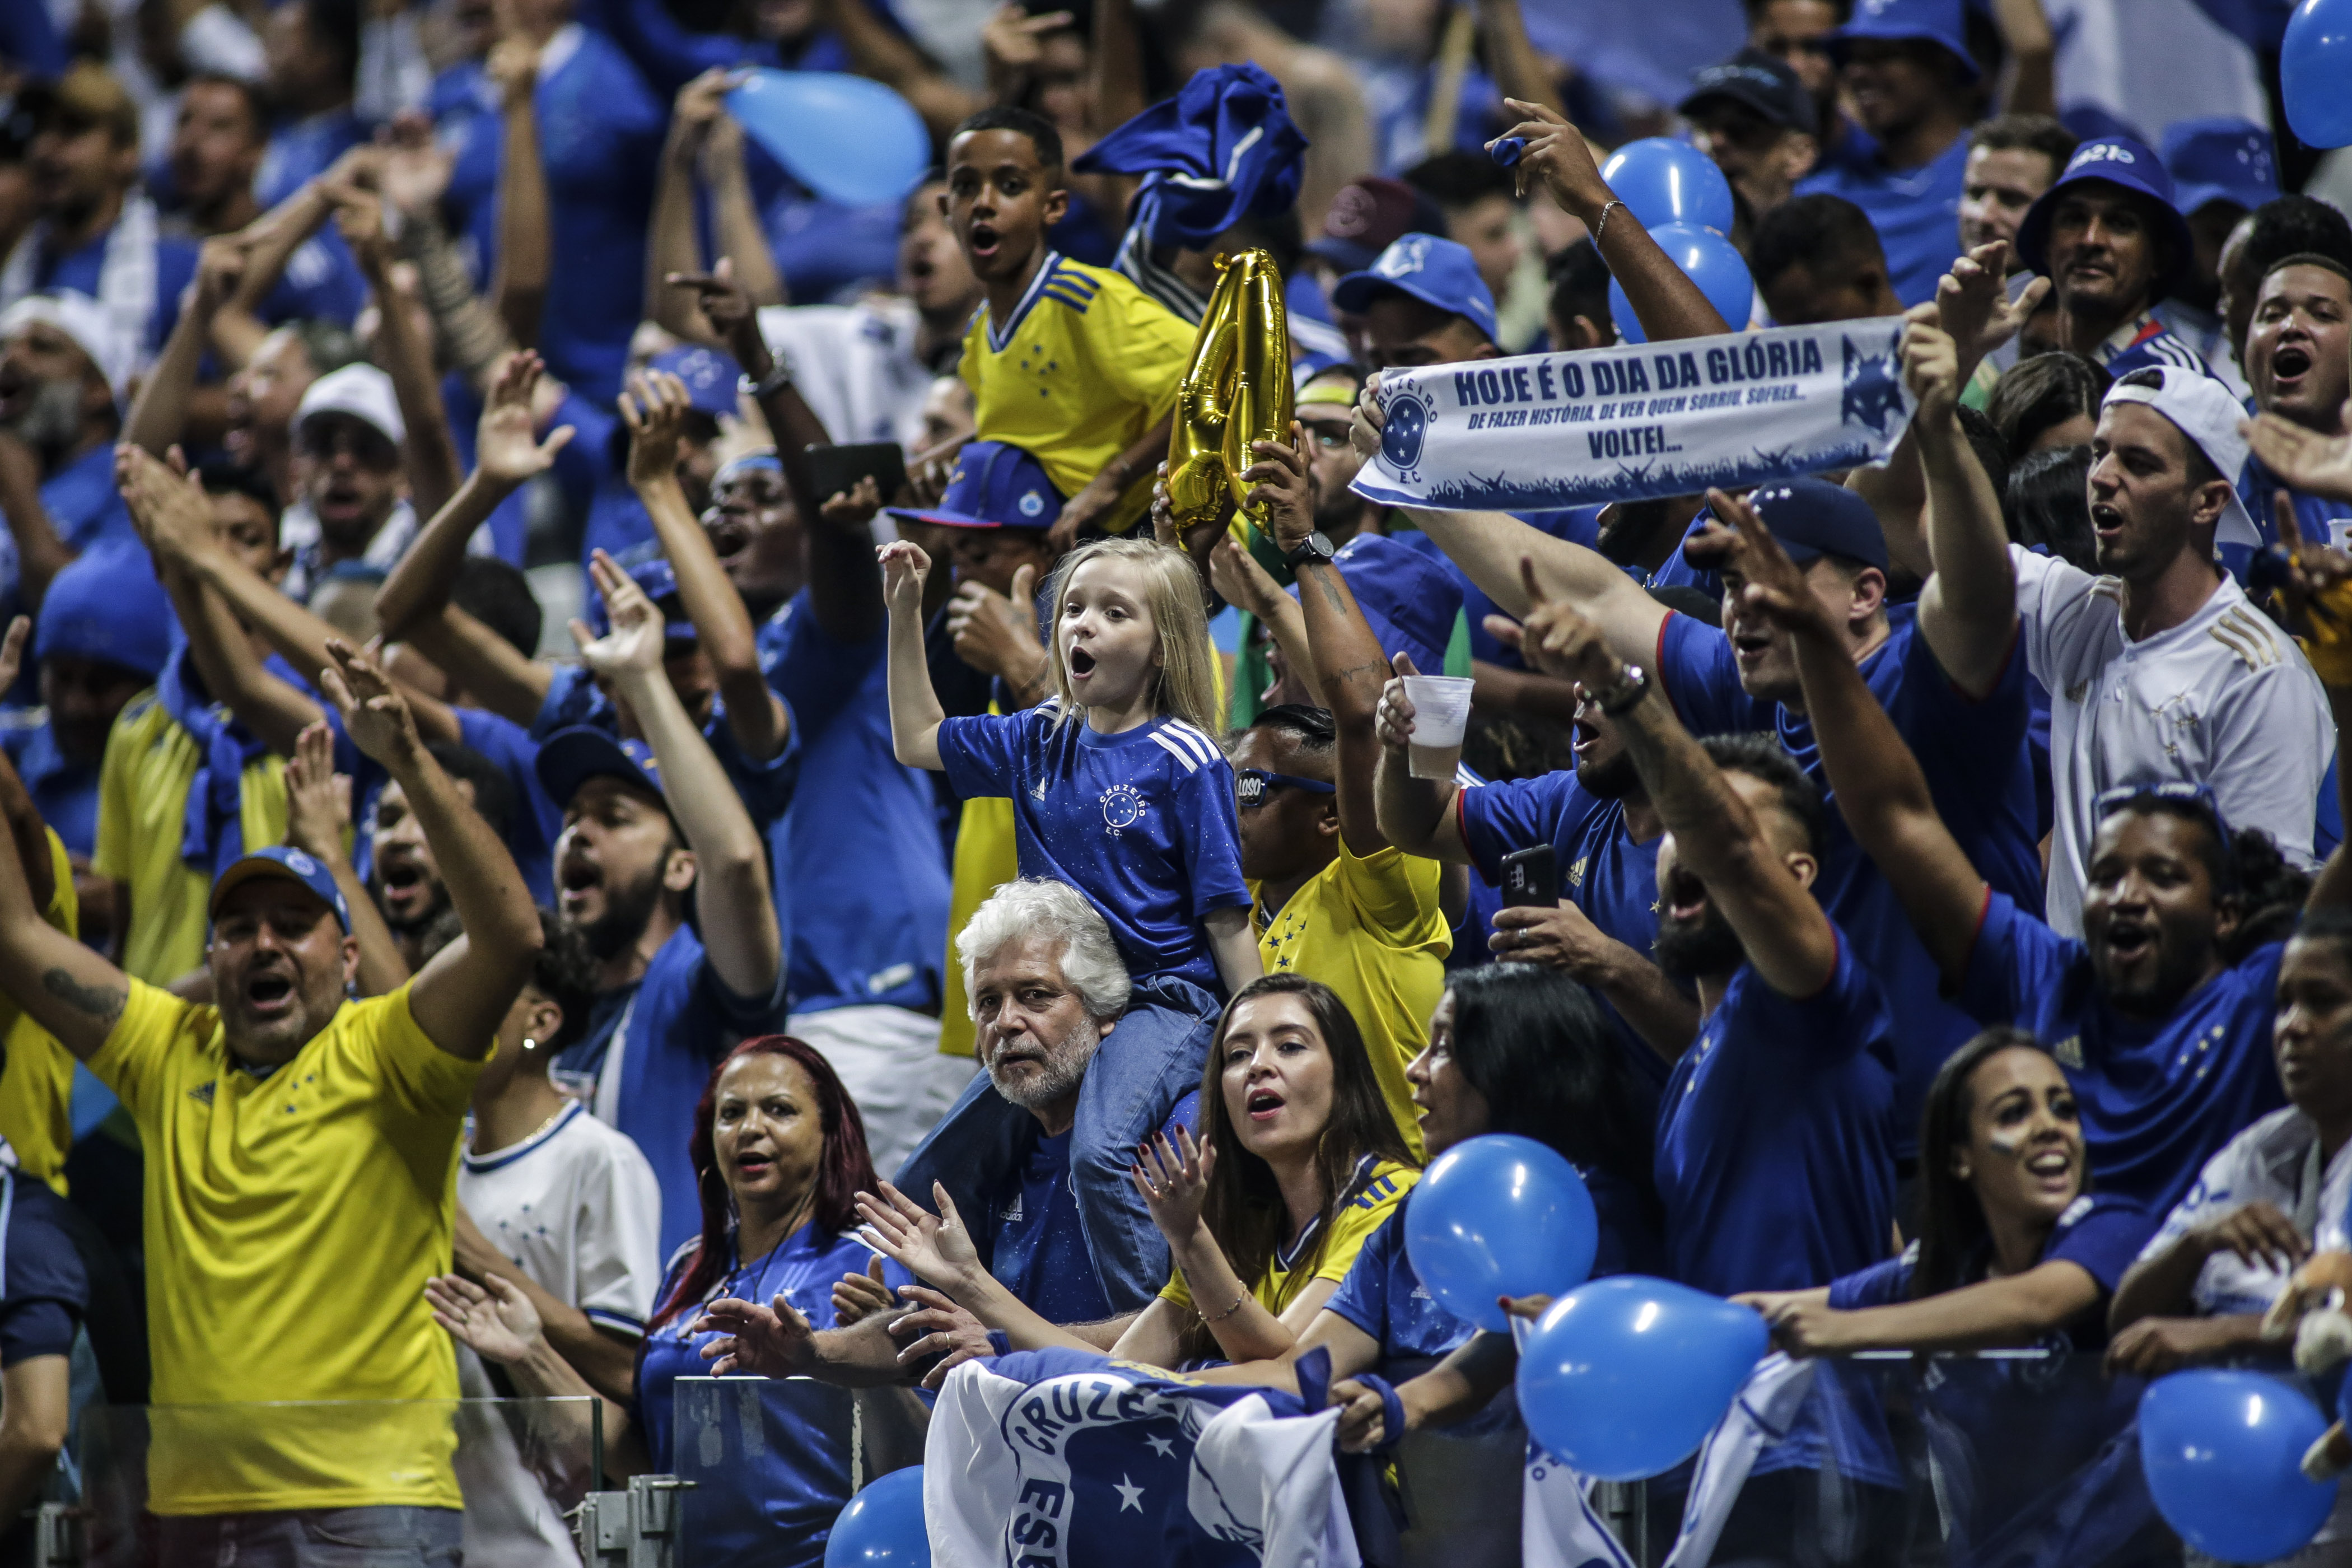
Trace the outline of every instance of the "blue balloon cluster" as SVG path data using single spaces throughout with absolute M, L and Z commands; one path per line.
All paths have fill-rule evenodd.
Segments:
M 2280 52 L 2281 90 L 2286 118 L 2296 137 L 2311 146 L 2327 148 L 2352 144 L 2352 0 L 2302 0 L 2288 21 Z
M 1589 1278 L 1598 1245 L 1598 1213 L 1581 1177 L 1561 1154 L 1536 1140 L 1513 1134 L 1490 1134 L 1467 1140 L 1448 1150 L 1428 1167 L 1403 1212 L 1406 1249 L 1416 1277 L 1454 1317 L 1492 1331 L 1507 1331 L 1511 1321 L 1497 1303 L 1500 1296 L 1558 1295 Z
M 1691 1455 L 1723 1417 L 1748 1376 L 1769 1349 L 1769 1330 L 1756 1311 L 1674 1282 L 1631 1275 L 1592 1280 L 1558 1300 L 1520 1346 L 1516 1394 L 1528 1431 L 1544 1450 L 1581 1472 L 1607 1480 L 1633 1480 L 1661 1474 Z
M 1689 224 L 1727 234 L 1735 220 L 1735 202 L 1728 182 L 1711 158 L 1687 143 L 1666 138 L 1647 138 L 1625 143 L 1602 164 L 1600 174 L 1642 227 L 1651 230 L 1668 224 Z
M 1753 281 L 1743 258 L 1722 233 L 1687 224 L 1667 224 L 1650 230 L 1653 238 L 1699 288 L 1733 331 L 1744 330 L 1749 321 L 1754 298 Z M 1646 342 L 1646 337 L 1621 284 L 1612 277 L 1609 293 L 1612 315 L 1622 340 L 1632 343 Z
M 2144 1475 L 2159 1514 L 2186 1542 L 2213 1557 L 2234 1563 L 2267 1562 L 2294 1552 L 2312 1540 L 2333 1509 L 2337 1488 L 2310 1481 L 2299 1468 L 2303 1453 L 2326 1430 L 2327 1419 L 2305 1394 L 2279 1379 L 2251 1372 L 2195 1369 L 2163 1377 L 2146 1389 L 2138 1409 L 2138 1433 Z
M 825 1545 L 823 1568 L 929 1568 L 930 1553 L 923 1504 L 923 1467 L 917 1466 L 887 1473 L 859 1490 L 837 1517 Z
M 879 82 L 847 73 L 759 69 L 747 72 L 743 83 L 727 93 L 724 102 L 731 117 L 799 182 L 821 197 L 854 206 L 899 202 L 916 187 L 930 164 L 930 138 L 919 114 L 904 98 Z

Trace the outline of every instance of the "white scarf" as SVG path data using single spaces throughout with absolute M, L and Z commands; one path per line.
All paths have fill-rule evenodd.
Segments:
M 105 237 L 97 298 L 116 328 L 133 347 L 133 363 L 142 370 L 149 361 L 149 328 L 158 306 L 158 216 L 153 203 L 141 191 L 125 195 L 116 222 Z M 45 218 L 35 223 L 0 267 L 0 310 L 36 291 L 38 267 L 50 238 L 51 224 Z

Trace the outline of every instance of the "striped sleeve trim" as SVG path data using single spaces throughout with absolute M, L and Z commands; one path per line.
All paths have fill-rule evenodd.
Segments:
M 1203 764 L 1219 760 L 1223 753 L 1216 743 L 1198 729 L 1182 721 L 1173 721 L 1164 726 L 1160 733 L 1173 736 L 1191 750 Z

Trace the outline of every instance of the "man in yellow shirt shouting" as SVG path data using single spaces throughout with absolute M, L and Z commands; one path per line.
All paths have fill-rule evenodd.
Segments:
M 214 881 L 205 955 L 216 1005 L 196 1005 L 131 976 L 43 920 L 15 846 L 0 841 L 0 989 L 91 1068 L 134 1117 L 145 1152 L 144 1235 L 153 1373 L 148 1484 L 165 1562 L 310 1561 L 357 1546 L 374 1563 L 446 1568 L 460 1549 L 460 1498 L 451 1469 L 456 1364 L 421 1293 L 425 1279 L 451 1267 L 456 1152 L 472 1082 L 543 941 L 534 905 L 508 851 L 425 749 L 404 699 L 372 661 L 336 641 L 322 683 L 356 745 L 387 769 L 422 824 L 466 932 L 396 992 L 364 1001 L 347 1000 L 359 956 L 346 909 L 323 865 L 283 847 L 245 855 Z

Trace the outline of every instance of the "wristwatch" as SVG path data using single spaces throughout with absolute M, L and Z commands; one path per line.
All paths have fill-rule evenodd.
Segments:
M 793 381 L 792 367 L 789 360 L 782 353 L 772 355 L 771 368 L 766 375 L 755 382 L 749 374 L 739 376 L 739 390 L 757 403 L 772 395 Z
M 1638 666 L 1626 666 L 1618 680 L 1607 687 L 1590 691 L 1604 714 L 1613 718 L 1622 716 L 1642 701 L 1651 689 L 1650 679 Z
M 1331 563 L 1336 555 L 1336 547 L 1322 531 L 1311 531 L 1306 540 L 1287 552 L 1285 558 L 1286 564 L 1295 573 L 1305 565 L 1313 563 Z

